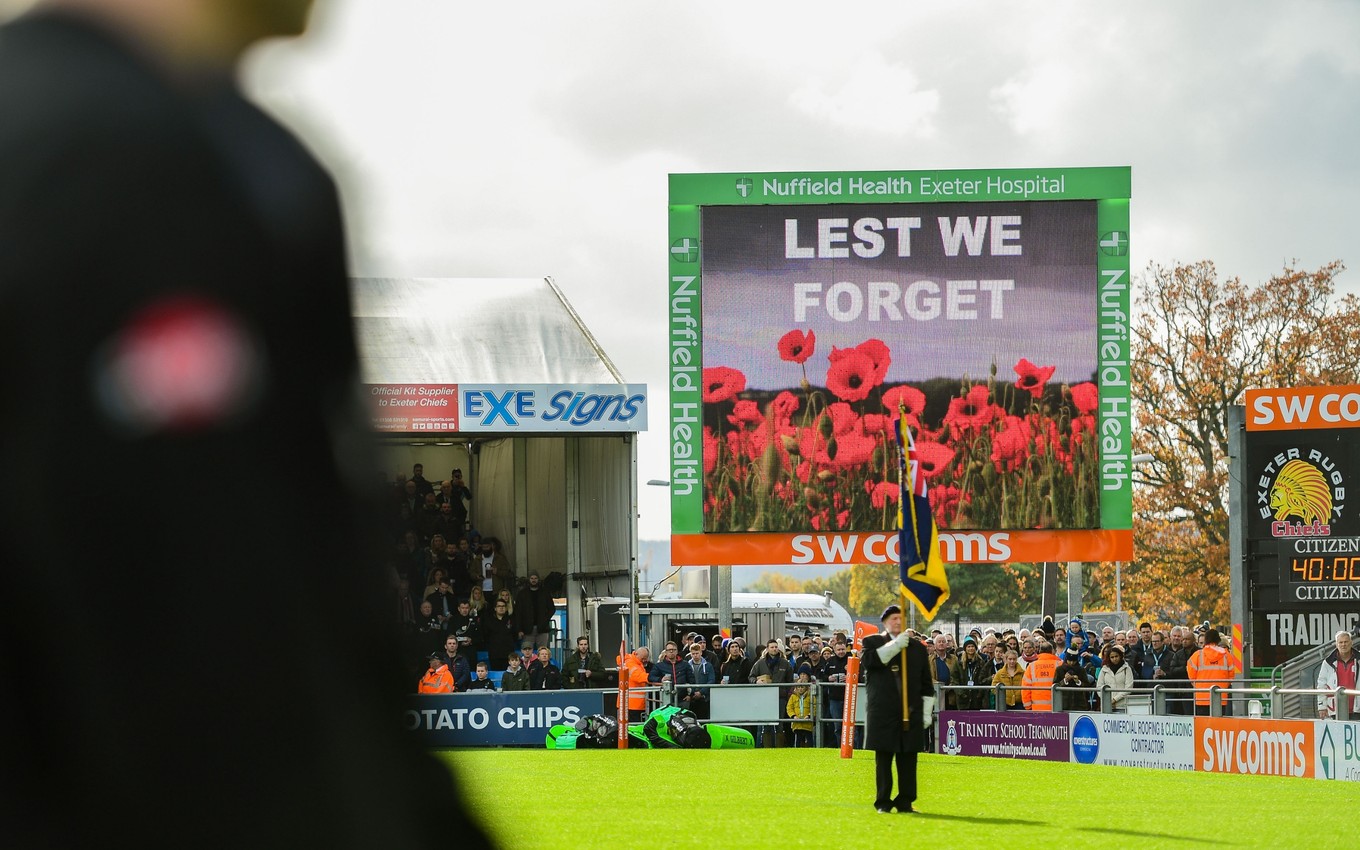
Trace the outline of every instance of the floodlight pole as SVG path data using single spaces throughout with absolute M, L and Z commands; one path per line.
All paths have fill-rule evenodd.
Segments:
M 1253 636 L 1252 619 L 1249 614 L 1246 548 L 1246 532 L 1244 494 L 1245 471 L 1244 440 L 1246 425 L 1245 406 L 1233 405 L 1227 409 L 1228 458 L 1229 462 L 1228 513 L 1231 629 L 1240 627 L 1242 636 L 1242 672 L 1245 677 L 1249 667 L 1250 650 Z M 1230 633 L 1228 646 L 1233 647 L 1233 637 Z

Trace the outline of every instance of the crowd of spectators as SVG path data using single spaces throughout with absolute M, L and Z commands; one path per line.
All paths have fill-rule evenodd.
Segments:
M 1227 686 L 1234 673 L 1231 655 L 1222 645 L 1218 632 L 1206 626 L 1156 629 L 1148 622 L 1127 631 L 1107 627 L 1093 635 L 1078 618 L 1060 630 L 1047 620 L 1039 629 L 973 629 L 959 644 L 953 634 L 937 629 L 928 634 L 911 632 L 927 648 L 933 681 L 942 691 L 942 709 L 1021 711 L 1100 711 L 1106 687 L 1115 712 L 1125 711 L 1132 700 L 1160 684 L 1169 689 L 1162 708 L 1172 714 L 1208 713 L 1210 685 Z M 755 731 L 765 746 L 811 746 L 816 721 L 824 721 L 823 744 L 833 746 L 838 742 L 848 663 L 854 653 L 849 636 L 839 631 L 828 638 L 818 634 L 795 634 L 750 648 L 744 638 L 688 634 L 680 641 L 667 641 L 653 659 L 649 647 L 640 647 L 622 660 L 622 673 L 630 682 L 629 715 L 640 720 L 648 705 L 639 688 L 663 686 L 673 702 L 707 720 L 711 687 L 745 683 L 780 684 L 780 725 Z M 582 636 L 560 671 L 553 666 L 544 648 L 535 655 L 526 644 L 518 670 L 528 670 L 529 688 L 613 687 L 617 681 Z M 443 656 L 450 665 L 456 691 L 465 690 L 468 666 L 450 658 L 463 645 L 452 636 Z M 1053 684 L 1059 685 L 1058 704 L 1053 704 Z M 462 605 L 451 622 L 461 623 Z
M 520 668 L 527 674 L 530 665 L 522 660 L 525 647 L 535 659 L 539 648 L 550 642 L 553 595 L 533 570 L 520 579 L 495 536 L 481 536 L 468 522 L 472 492 L 458 467 L 451 470 L 448 478 L 437 483 L 425 478 L 423 464 L 414 464 L 409 478 L 400 473 L 386 486 L 387 524 L 391 554 L 386 565 L 393 596 L 393 613 L 404 636 L 411 676 L 420 678 L 422 692 L 426 692 L 438 653 L 448 662 L 450 645 L 468 667 L 462 676 L 456 663 L 447 667 L 457 691 L 476 681 L 476 664 L 481 660 L 489 673 L 507 670 L 511 654 L 521 658 Z

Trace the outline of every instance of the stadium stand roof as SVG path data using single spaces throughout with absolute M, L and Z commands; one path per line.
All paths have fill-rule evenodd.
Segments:
M 361 278 L 352 280 L 353 314 L 363 383 L 607 384 L 625 381 L 551 277 L 526 279 L 446 278 Z

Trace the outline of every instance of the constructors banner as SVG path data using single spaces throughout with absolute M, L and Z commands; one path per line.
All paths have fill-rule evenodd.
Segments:
M 1194 770 L 1195 743 L 1195 728 L 1193 718 L 1185 717 L 1071 713 L 1069 717 L 1072 761 L 1079 763 L 1186 770 Z
M 1064 541 L 1062 560 L 1122 560 L 1131 556 L 1130 437 L 1128 399 L 1128 168 L 1012 171 L 698 175 L 671 175 L 671 341 L 672 555 L 674 563 L 857 563 L 894 561 L 893 553 L 871 551 L 876 535 L 894 528 L 897 480 L 892 421 L 902 409 L 916 430 L 918 472 L 927 479 L 936 520 L 944 532 L 950 562 L 1053 560 L 1052 539 L 1028 541 L 1028 535 L 1081 532 Z
M 424 745 L 433 748 L 469 747 L 508 745 L 543 745 L 546 734 L 556 724 L 572 724 L 581 717 L 604 712 L 602 691 L 567 691 L 494 693 L 476 692 L 443 696 L 411 696 L 405 714 L 405 729 L 418 735 Z

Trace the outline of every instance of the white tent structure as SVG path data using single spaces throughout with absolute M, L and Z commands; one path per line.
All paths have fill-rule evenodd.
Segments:
M 565 573 L 569 639 L 589 628 L 579 620 L 582 596 L 629 596 L 637 561 L 637 431 L 646 429 L 645 386 L 628 385 L 551 279 L 373 279 L 352 281 L 353 308 L 362 383 L 376 387 L 457 386 L 457 421 L 438 431 L 383 428 L 380 438 L 385 471 L 409 474 L 413 463 L 423 464 L 427 480 L 445 480 L 453 468 L 462 469 L 474 496 L 469 504 L 470 525 L 484 536 L 496 536 L 520 577 L 535 568 L 543 577 L 554 571 Z M 617 413 L 581 422 L 588 401 L 582 403 L 574 420 L 545 413 L 550 399 L 624 398 L 629 392 L 643 415 L 626 418 Z M 476 406 L 487 398 L 494 399 L 484 409 Z M 507 399 L 498 411 L 495 398 Z M 517 415 L 530 408 L 536 416 Z

